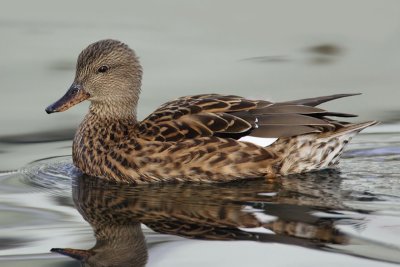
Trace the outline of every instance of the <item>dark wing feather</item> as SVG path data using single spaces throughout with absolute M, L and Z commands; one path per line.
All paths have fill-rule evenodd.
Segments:
M 328 121 L 310 116 L 303 115 L 299 114 L 295 114 L 291 113 L 292 114 L 281 114 L 263 115 L 258 118 L 257 124 L 260 125 L 290 125 L 294 126 L 299 125 L 317 126 L 328 127 L 333 127 L 333 125 L 328 122 Z
M 264 108 L 260 108 L 249 111 L 253 114 L 284 114 L 293 113 L 306 115 L 319 116 L 326 116 L 349 117 L 357 117 L 357 115 L 350 114 L 344 113 L 332 112 L 328 112 L 322 109 L 310 106 L 299 104 L 293 104 L 291 103 L 283 105 L 282 103 L 277 103 L 268 106 Z
M 326 96 L 311 98 L 297 100 L 284 102 L 278 103 L 276 104 L 280 104 L 285 105 L 290 104 L 301 105 L 310 106 L 314 107 L 326 102 L 337 99 L 351 96 L 360 95 L 360 93 L 357 93 L 353 94 L 338 94 L 327 96 Z
M 260 137 L 286 137 L 304 134 L 331 131 L 341 127 L 346 123 L 326 118 L 326 116 L 345 117 L 352 117 L 356 115 L 343 113 L 329 112 L 315 106 L 328 101 L 355 94 L 344 94 L 313 98 L 284 102 L 273 103 L 261 100 L 249 100 L 238 96 L 230 95 L 205 94 L 178 98 L 166 103 L 137 125 L 137 132 L 139 137 L 149 140 L 170 141 L 178 141 L 190 138 L 213 136 L 228 137 L 237 139 L 245 135 L 250 135 Z
M 293 126 L 291 125 L 270 125 L 267 127 L 260 127 L 251 132 L 251 136 L 268 138 L 268 137 L 272 138 L 281 137 L 288 137 L 312 133 L 318 133 L 323 132 L 314 127 L 298 125 Z

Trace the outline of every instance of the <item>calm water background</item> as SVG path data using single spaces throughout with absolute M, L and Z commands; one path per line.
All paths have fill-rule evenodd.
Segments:
M 0 192 L 0 266 L 7 266 L 40 266 L 80 266 L 75 262 L 48 252 L 51 247 L 67 247 L 90 248 L 94 241 L 92 230 L 73 206 L 71 191 L 72 179 L 68 162 L 71 151 L 71 138 L 87 107 L 84 103 L 64 113 L 50 116 L 44 113 L 44 108 L 62 95 L 73 80 L 75 60 L 79 52 L 90 43 L 103 38 L 116 38 L 128 43 L 139 55 L 145 71 L 139 116 L 144 117 L 162 103 L 178 96 L 209 92 L 236 94 L 248 97 L 282 100 L 336 93 L 361 92 L 362 96 L 339 100 L 324 106 L 332 110 L 361 114 L 359 120 L 378 119 L 384 123 L 368 130 L 351 145 L 341 166 L 340 183 L 331 188 L 334 201 L 316 196 L 317 200 L 333 209 L 338 202 L 342 210 L 358 209 L 355 215 L 363 218 L 362 227 L 337 226 L 345 233 L 367 240 L 364 251 L 355 251 L 354 247 L 347 249 L 353 254 L 398 262 L 400 227 L 399 200 L 400 194 L 399 141 L 400 57 L 400 1 L 395 1 L 263 1 L 203 1 L 196 3 L 192 1 L 115 1 L 2 1 L 0 13 L 0 81 Z M 170 235 L 162 235 L 145 228 L 144 232 L 149 246 L 149 266 L 217 265 L 242 266 L 246 263 L 252 266 L 305 266 L 327 264 L 349 266 L 390 266 L 385 261 L 378 262 L 348 255 L 282 244 L 251 242 L 194 241 Z M 308 185 L 293 191 L 307 196 Z M 47 159 L 55 156 L 67 156 L 56 161 Z M 303 204 L 297 199 L 293 203 L 299 207 Z M 335 252 L 346 252 L 343 247 Z

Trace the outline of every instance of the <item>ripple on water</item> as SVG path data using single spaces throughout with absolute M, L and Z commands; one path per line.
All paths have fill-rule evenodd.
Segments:
M 70 156 L 65 156 L 61 157 L 55 157 L 38 160 L 31 163 L 21 169 L 21 172 L 24 182 L 32 186 L 47 190 L 52 194 L 59 194 L 62 192 L 70 192 L 71 188 L 71 183 L 74 178 L 79 176 L 81 173 L 73 164 Z

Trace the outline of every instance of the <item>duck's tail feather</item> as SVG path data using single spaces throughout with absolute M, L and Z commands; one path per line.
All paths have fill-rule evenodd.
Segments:
M 376 120 L 362 123 L 345 125 L 337 130 L 332 132 L 316 133 L 306 134 L 288 138 L 280 138 L 274 143 L 266 149 L 274 153 L 278 153 L 281 160 L 278 165 L 279 171 L 280 174 L 285 175 L 319 170 L 328 168 L 332 168 L 336 166 L 344 149 L 351 139 L 359 132 L 367 127 L 377 124 Z
M 314 107 L 326 102 L 337 99 L 351 96 L 359 95 L 362 93 L 354 93 L 352 94 L 338 94 L 326 96 L 317 97 L 313 98 L 309 98 L 291 101 L 283 102 L 282 102 L 278 104 L 283 104 L 288 105 L 286 104 L 301 105 L 310 106 Z

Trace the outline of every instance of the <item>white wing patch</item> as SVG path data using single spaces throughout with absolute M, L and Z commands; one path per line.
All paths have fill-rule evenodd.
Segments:
M 255 144 L 259 146 L 266 147 L 274 143 L 278 138 L 268 138 L 258 137 L 248 136 L 244 136 L 239 139 L 239 141 L 248 142 Z

